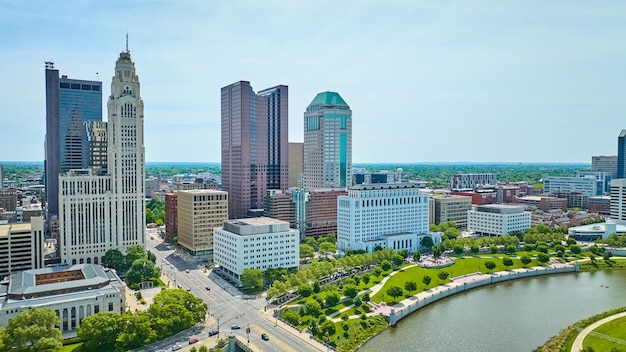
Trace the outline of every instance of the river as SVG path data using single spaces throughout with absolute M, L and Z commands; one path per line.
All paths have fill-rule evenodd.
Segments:
M 403 351 L 433 352 L 464 351 L 488 352 L 492 351 L 523 352 L 531 351 L 568 326 L 582 319 L 610 309 L 626 305 L 626 270 L 572 273 L 522 279 L 486 286 L 452 296 L 427 306 L 398 322 L 397 327 L 390 327 L 361 347 L 358 352 Z

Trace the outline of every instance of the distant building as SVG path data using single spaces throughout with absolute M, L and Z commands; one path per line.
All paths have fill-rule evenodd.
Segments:
M 4 173 L 2 164 L 0 164 L 0 190 L 4 188 Z
M 504 185 L 500 184 L 496 185 L 494 189 L 497 197 L 496 203 L 501 204 L 505 203 L 506 204 L 510 203 L 514 203 L 516 198 L 520 196 L 521 190 L 519 186 L 515 185 Z
M 598 196 L 594 197 L 588 197 L 588 212 L 594 212 L 606 216 L 610 215 L 610 211 L 611 197 L 609 196 Z
M 224 221 L 223 226 L 214 228 L 214 262 L 218 265 L 221 272 L 241 284 L 241 274 L 245 268 L 255 268 L 264 271 L 270 268 L 276 268 L 297 269 L 299 264 L 299 235 L 297 230 L 289 228 L 289 222 L 264 217 Z
M 349 106 L 337 92 L 323 92 L 318 94 L 308 106 L 304 114 L 304 163 L 305 185 L 306 189 L 331 188 L 344 188 L 352 186 L 352 112 Z
M 152 177 L 150 178 L 145 179 L 145 197 L 148 198 L 152 198 L 152 192 L 160 190 L 159 189 L 159 183 L 157 178 Z
M 13 188 L 5 188 L 0 190 L 0 208 L 2 208 L 6 211 L 15 211 L 18 204 L 17 197 L 17 189 Z
M 620 179 L 626 178 L 626 130 L 622 130 L 618 137 L 618 144 L 617 167 L 617 178 Z
M 205 189 L 216 190 L 218 189 L 218 184 L 215 182 L 207 182 L 200 178 L 197 178 L 193 181 L 181 181 L 173 182 L 171 186 L 172 190 L 176 191 L 183 190 Z
M 76 330 L 84 318 L 102 312 L 123 313 L 126 307 L 125 285 L 113 270 L 90 264 L 68 266 L 64 265 L 23 271 L 10 276 L 9 280 L 0 284 L 0 326 L 6 326 L 10 320 L 19 314 L 34 307 L 53 309 L 60 321 L 60 329 L 63 333 Z
M 177 192 L 175 191 L 170 193 L 166 193 L 164 198 L 165 206 L 165 236 L 164 240 L 167 242 L 171 242 L 173 237 L 178 235 L 178 213 L 177 196 Z
M 358 169 L 353 171 L 353 184 L 357 185 L 362 184 L 392 183 L 396 181 L 396 173 L 391 171 L 386 170 L 382 170 L 374 172 L 369 171 L 364 169 Z
M 611 181 L 611 187 L 610 214 L 611 220 L 621 225 L 626 225 L 626 179 L 621 178 L 619 179 L 615 179 Z
M 214 243 L 214 235 L 213 231 L 214 227 L 221 226 L 224 221 L 228 219 L 228 193 L 224 191 L 210 190 L 189 190 L 187 191 L 177 191 L 178 223 L 178 244 L 190 251 L 193 256 L 205 256 L 213 253 Z
M 107 123 L 102 121 L 88 121 L 84 124 L 86 132 L 86 140 L 88 152 L 84 155 L 85 161 L 85 167 L 89 167 L 93 169 L 96 174 L 101 173 L 107 173 Z
M 527 196 L 518 198 L 518 203 L 523 204 L 527 206 L 532 206 L 545 212 L 555 209 L 567 210 L 568 206 L 568 202 L 566 198 L 547 197 L 535 196 Z
M 299 187 L 298 180 L 299 176 L 304 174 L 304 143 L 300 142 L 289 142 L 289 152 L 288 175 L 289 173 L 288 182 L 288 188 Z
M 568 236 L 577 240 L 582 241 L 594 241 L 598 239 L 607 239 L 609 235 L 615 233 L 619 235 L 623 235 L 626 234 L 626 226 L 622 224 L 617 224 L 611 221 L 608 221 L 604 223 L 597 223 L 572 227 L 568 228 Z
M 584 170 L 582 171 L 577 171 L 576 177 L 595 177 L 600 185 L 601 191 L 603 193 L 610 194 L 610 184 L 612 177 L 609 172 L 599 171 L 592 171 Z
M 454 221 L 458 228 L 465 229 L 467 226 L 467 211 L 471 209 L 472 203 L 472 197 L 449 195 L 447 196 L 434 196 L 431 198 L 434 202 L 434 223 L 437 224 L 444 222 Z
M 578 192 L 588 196 L 595 196 L 602 195 L 603 191 L 603 183 L 594 176 L 574 177 L 558 177 L 551 176 L 544 178 L 544 193 L 547 193 L 555 191 Z
M 429 195 L 421 192 L 417 186 L 409 183 L 359 185 L 349 188 L 347 196 L 340 196 L 337 200 L 337 248 L 342 251 L 362 249 L 371 252 L 378 246 L 400 250 L 406 249 L 411 252 L 421 249 L 421 236 L 431 236 L 436 243 L 438 238 L 428 233 L 429 223 Z
M 567 207 L 572 208 L 587 209 L 588 205 L 588 199 L 591 197 L 588 195 L 580 192 L 566 191 L 562 191 L 557 190 L 546 193 L 546 195 L 555 197 L 559 198 L 563 198 L 567 199 Z
M 463 196 L 471 197 L 472 201 L 472 204 L 477 205 L 493 204 L 497 203 L 498 198 L 498 194 L 492 190 L 488 190 L 482 191 L 454 191 L 450 192 L 450 195 Z
M 468 210 L 468 231 L 474 231 L 477 235 L 496 236 L 505 235 L 517 231 L 524 232 L 530 228 L 531 224 L 531 213 L 524 210 L 524 205 L 519 205 L 490 204 L 476 207 L 476 210 Z
M 497 184 L 496 175 L 492 173 L 485 173 L 483 174 L 456 174 L 451 177 L 450 182 L 450 189 L 454 191 L 470 191 L 474 189 L 479 186 L 494 186 Z
M 612 156 L 592 156 L 591 167 L 591 171 L 597 171 L 606 172 L 610 174 L 612 178 L 617 178 L 617 162 L 618 158 L 617 154 Z
M 44 267 L 44 248 L 43 217 L 34 217 L 29 223 L 11 224 L 0 224 L 0 265 L 0 280 L 6 277 L 10 274 L 26 270 L 35 269 Z

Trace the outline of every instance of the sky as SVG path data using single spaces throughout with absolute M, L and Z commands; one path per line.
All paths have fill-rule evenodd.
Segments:
M 240 80 L 249 81 L 256 92 L 280 84 L 289 85 L 289 141 L 303 142 L 303 111 L 319 91 L 338 91 L 353 111 L 353 163 L 414 163 L 427 162 L 590 162 L 591 155 L 616 155 L 619 131 L 626 128 L 626 1 L 450 1 L 288 0 L 240 1 L 236 0 L 184 1 L 42 1 L 0 0 L 0 161 L 42 161 L 44 157 L 45 121 L 45 61 L 52 61 L 61 74 L 74 79 L 103 80 L 103 117 L 107 117 L 106 104 L 116 59 L 125 47 L 125 35 L 129 34 L 129 48 L 139 76 L 144 104 L 146 161 L 220 162 L 220 88 Z

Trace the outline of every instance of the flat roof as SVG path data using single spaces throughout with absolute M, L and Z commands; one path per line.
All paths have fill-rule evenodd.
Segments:
M 227 192 L 225 191 L 209 189 L 192 189 L 190 190 L 177 190 L 178 193 L 201 194 L 227 194 Z
M 13 223 L 9 224 L 0 224 L 0 236 L 4 236 L 4 237 L 8 236 L 9 232 L 9 231 L 14 232 L 18 231 L 20 232 L 27 231 L 31 231 L 31 223 Z
M 288 223 L 288 222 L 268 217 L 257 217 L 255 218 L 245 218 L 241 219 L 227 220 L 229 223 L 237 225 L 243 225 L 258 226 L 262 225 L 283 224 Z
M 102 284 L 110 281 L 110 277 L 100 265 L 88 264 L 78 264 L 69 266 L 59 266 L 28 270 L 11 275 L 7 293 L 13 295 L 22 295 L 53 291 L 64 289 L 73 288 L 85 287 Z M 82 272 L 84 278 L 80 279 L 54 283 L 46 284 L 36 284 L 37 276 L 38 275 L 65 272 L 78 271 Z

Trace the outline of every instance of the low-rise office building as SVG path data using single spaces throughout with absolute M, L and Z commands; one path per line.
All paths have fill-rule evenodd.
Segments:
M 80 264 L 70 266 L 64 265 L 23 271 L 12 275 L 0 284 L 0 326 L 6 326 L 10 320 L 22 312 L 34 307 L 52 309 L 60 319 L 60 328 L 63 333 L 75 330 L 80 324 L 84 318 L 100 312 L 111 312 L 122 313 L 125 309 L 125 285 L 113 270 L 92 264 Z
M 472 203 L 472 197 L 462 196 L 448 195 L 446 196 L 434 196 L 431 198 L 434 202 L 434 223 L 437 224 L 444 222 L 454 221 L 458 228 L 465 229 L 467 226 L 467 211 L 471 209 Z
M 601 215 L 606 216 L 610 215 L 610 211 L 611 197 L 609 196 L 599 196 L 595 197 L 588 197 L 588 211 L 593 213 L 597 213 Z
M 496 236 L 509 234 L 516 231 L 524 232 L 530 228 L 531 224 L 531 213 L 524 210 L 524 205 L 514 205 L 492 204 L 479 206 L 472 210 L 468 210 L 468 230 L 473 231 L 479 235 Z
M 214 228 L 214 263 L 220 266 L 218 270 L 235 281 L 241 283 L 241 274 L 245 268 L 255 268 L 264 271 L 270 268 L 276 268 L 297 269 L 299 262 L 299 234 L 298 230 L 290 228 L 288 222 L 265 217 L 259 217 L 224 221 L 223 226 Z
M 224 191 L 211 190 L 207 189 L 194 189 L 196 190 L 177 191 L 178 244 L 190 251 L 193 256 L 204 256 L 212 254 L 213 250 L 214 235 L 213 231 L 214 227 L 222 226 L 223 221 L 228 220 L 228 193 Z

